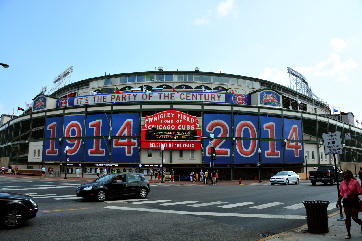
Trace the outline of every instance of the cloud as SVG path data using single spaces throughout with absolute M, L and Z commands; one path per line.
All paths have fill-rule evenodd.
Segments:
M 236 6 L 234 0 L 227 0 L 223 2 L 222 2 L 216 7 L 218 16 L 223 17 L 229 15 Z
M 205 25 L 210 23 L 211 21 L 207 19 L 203 18 L 197 18 L 193 23 L 196 25 Z
M 340 80 L 347 80 L 346 75 L 351 71 L 357 67 L 358 65 L 354 60 L 350 58 L 343 62 L 341 59 L 340 55 L 336 54 L 331 54 L 327 60 L 322 61 L 318 63 L 313 67 L 296 67 L 295 70 L 299 71 L 304 75 L 327 76 L 335 76 Z
M 263 70 L 265 71 L 259 75 L 258 78 L 266 80 L 280 84 L 285 86 L 289 86 L 289 76 L 287 72 L 285 71 L 281 71 L 276 68 L 271 68 L 267 67 Z
M 347 41 L 342 40 L 342 39 L 337 38 L 330 40 L 330 45 L 334 50 L 339 52 L 340 51 L 341 51 L 347 47 Z

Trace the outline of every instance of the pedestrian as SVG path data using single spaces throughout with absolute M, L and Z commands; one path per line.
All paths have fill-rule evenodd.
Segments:
M 174 182 L 174 178 L 175 176 L 174 171 L 172 168 L 171 174 L 171 178 L 170 182 Z
M 42 177 L 46 176 L 45 175 L 45 173 L 46 169 L 45 166 L 42 166 L 41 171 L 42 169 Z
M 199 177 L 198 175 L 199 175 L 196 171 L 195 176 L 195 182 L 197 182 Z
M 208 170 L 206 170 L 204 174 L 204 184 L 208 184 Z
M 345 170 L 343 173 L 344 181 L 342 181 L 340 187 L 340 191 L 338 199 L 336 206 L 338 209 L 341 205 L 341 201 L 343 197 L 343 202 L 344 211 L 346 216 L 345 220 L 345 224 L 347 232 L 345 239 L 351 239 L 350 227 L 351 229 L 351 218 L 357 223 L 361 226 L 361 233 L 362 231 L 362 220 L 358 218 L 359 207 L 360 207 L 359 203 L 359 199 L 358 195 L 362 194 L 362 190 L 361 186 L 357 180 L 353 176 L 352 172 L 349 170 Z
M 5 168 L 6 167 L 2 166 L 1 171 L 4 176 L 5 173 Z
M 15 175 L 15 167 L 12 167 L 11 171 L 11 175 Z
M 194 176 L 194 172 L 190 172 L 190 181 L 193 182 Z
M 153 172 L 151 168 L 149 173 L 150 175 L 150 180 L 152 181 L 153 176 Z
M 48 172 L 50 177 L 52 177 L 53 173 L 53 168 L 52 167 L 48 167 Z
M 200 181 L 203 182 L 204 180 L 203 179 L 204 173 L 201 169 L 200 173 L 199 178 L 200 176 Z
M 75 170 L 77 178 L 79 178 L 80 172 L 81 174 L 81 169 L 80 168 L 76 168 L 76 170 Z
M 105 175 L 107 175 L 107 168 L 104 168 L 103 173 Z
M 216 185 L 216 172 L 214 169 L 211 174 L 212 181 L 212 185 Z
M 360 167 L 360 169 L 358 173 L 359 178 L 361 183 L 359 184 L 362 185 L 362 167 Z
M 100 168 L 97 168 L 96 170 L 96 174 L 99 179 L 100 176 Z
M 218 169 L 216 172 L 216 183 L 218 183 L 219 175 Z
M 17 175 L 18 173 L 18 168 L 19 170 L 18 166 L 15 166 L 15 171 L 14 175 Z
M 161 182 L 161 172 L 159 169 L 157 172 L 157 183 Z

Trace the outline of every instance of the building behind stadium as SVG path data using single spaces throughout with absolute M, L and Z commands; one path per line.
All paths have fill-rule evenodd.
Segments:
M 3 114 L 1 118 L 0 137 L 0 160 L 2 166 L 16 166 L 24 170 L 37 170 L 44 166 L 52 166 L 59 176 L 66 166 L 69 173 L 76 168 L 82 168 L 83 173 L 95 173 L 95 168 L 134 171 L 138 171 L 147 174 L 162 167 L 167 173 L 173 170 L 178 177 L 186 176 L 190 173 L 214 169 L 219 171 L 219 178 L 223 180 L 238 179 L 267 179 L 280 170 L 292 170 L 302 175 L 321 165 L 334 164 L 334 155 L 325 155 L 322 134 L 339 131 L 343 140 L 344 149 L 343 154 L 336 155 L 337 164 L 354 172 L 359 169 L 362 160 L 360 143 L 361 129 L 354 125 L 354 117 L 351 112 L 334 115 L 326 103 L 300 91 L 262 79 L 230 74 L 195 71 L 163 71 L 160 67 L 159 71 L 128 73 L 101 76 L 66 84 L 49 93 L 43 91 L 34 98 L 31 106 L 18 116 Z

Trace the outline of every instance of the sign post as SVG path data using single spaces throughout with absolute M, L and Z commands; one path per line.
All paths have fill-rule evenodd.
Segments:
M 337 167 L 336 162 L 336 154 L 342 154 L 343 150 L 343 147 L 341 139 L 341 132 L 337 131 L 333 133 L 323 133 L 322 138 L 323 136 L 324 145 L 325 155 L 333 154 L 334 159 L 335 177 L 337 185 L 337 197 L 339 197 L 340 193 L 340 192 Z M 345 220 L 343 216 L 342 210 L 342 206 L 340 204 L 340 218 L 336 219 L 339 221 L 343 221 Z

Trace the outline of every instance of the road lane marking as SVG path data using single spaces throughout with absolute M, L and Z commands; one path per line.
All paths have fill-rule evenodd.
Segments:
M 197 207 L 204 207 L 212 205 L 216 205 L 225 203 L 229 203 L 228 202 L 216 201 L 214 202 L 204 203 L 200 203 L 188 205 L 186 206 Z
M 128 207 L 110 206 L 106 206 L 105 208 L 114 210 L 133 211 L 149 212 L 158 213 L 176 214 L 183 215 L 205 216 L 209 216 L 230 217 L 251 218 L 255 218 L 276 219 L 284 219 L 305 220 L 306 216 L 298 215 L 284 215 L 262 214 L 248 214 L 232 213 L 228 213 L 206 212 L 191 212 L 187 211 L 165 210 L 158 209 L 144 208 L 136 208 Z
M 217 207 L 226 208 L 231 208 L 243 206 L 250 205 L 254 204 L 254 202 L 243 202 L 241 203 L 230 204 L 226 205 L 220 206 Z
M 258 209 L 262 209 L 271 207 L 283 204 L 285 203 L 275 202 L 271 202 L 273 203 L 268 203 L 256 206 L 250 207 L 251 208 Z

